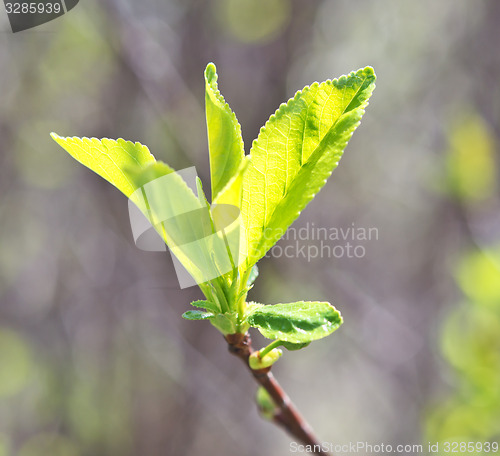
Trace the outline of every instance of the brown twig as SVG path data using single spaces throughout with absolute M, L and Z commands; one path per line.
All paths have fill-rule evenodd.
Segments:
M 310 445 L 315 454 L 324 455 L 330 455 L 321 449 L 321 445 L 314 434 L 312 429 L 301 415 L 291 400 L 276 380 L 270 371 L 271 367 L 255 370 L 250 368 L 249 363 L 249 358 L 253 351 L 250 337 L 248 333 L 244 334 L 237 333 L 228 335 L 225 338 L 228 344 L 229 351 L 243 361 L 252 374 L 255 379 L 267 392 L 273 400 L 277 410 L 274 416 L 274 422 L 285 428 L 290 434 L 306 445 Z

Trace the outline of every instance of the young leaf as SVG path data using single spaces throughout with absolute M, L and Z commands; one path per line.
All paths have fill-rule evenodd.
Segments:
M 257 262 L 284 233 L 314 196 L 323 186 L 340 159 L 347 143 L 359 123 L 375 85 L 375 75 L 372 68 L 368 67 L 335 80 L 326 81 L 320 84 L 315 83 L 299 92 L 286 105 L 282 104 L 261 130 L 250 151 L 251 161 L 244 177 L 242 203 L 242 217 L 246 231 L 247 253 L 247 269 Z
M 191 311 L 187 311 L 182 314 L 182 318 L 189 320 L 205 320 L 215 317 L 213 316 L 215 315 L 210 312 L 206 312 L 199 310 L 189 310 Z
M 215 202 L 220 193 L 237 173 L 244 156 L 244 149 L 241 134 L 241 128 L 234 114 L 222 96 L 217 85 L 217 77 L 216 68 L 213 63 L 209 63 L 206 68 L 205 73 L 205 87 L 206 117 L 209 147 L 212 191 L 212 201 Z
M 143 170 L 147 165 L 155 162 L 155 159 L 147 147 L 138 142 L 134 143 L 121 139 L 113 140 L 105 138 L 100 140 L 96 138 L 61 137 L 54 133 L 51 133 L 51 137 L 72 156 L 78 161 L 86 166 L 115 186 L 128 197 L 138 188 L 131 179 L 130 172 Z
M 257 328 L 264 336 L 270 339 L 275 339 L 296 344 L 304 344 L 327 336 L 336 330 L 342 323 L 342 318 L 339 312 L 327 302 L 302 302 L 282 304 L 269 305 L 256 308 L 247 318 L 248 323 L 252 326 Z
M 204 309 L 215 314 L 220 312 L 220 310 L 218 306 L 214 303 L 210 301 L 203 300 L 199 300 L 197 301 L 191 302 L 192 306 Z
M 148 219 L 172 250 L 191 240 L 203 239 L 206 235 L 207 225 L 199 222 L 202 217 L 197 217 L 192 214 L 202 206 L 180 176 L 175 174 L 173 169 L 164 163 L 156 161 L 146 146 L 121 139 L 116 140 L 91 138 L 63 138 L 52 132 L 51 137 L 77 160 L 91 169 L 116 187 L 134 202 Z M 190 273 L 202 282 L 203 274 L 199 272 L 206 262 L 211 263 L 209 249 L 200 249 L 199 244 L 195 250 L 198 255 L 190 256 L 186 249 L 178 248 L 174 253 Z M 170 191 L 162 191 L 165 187 L 154 185 L 152 181 L 171 174 Z M 149 183 L 147 195 L 143 187 Z M 181 216 L 190 210 L 189 216 Z

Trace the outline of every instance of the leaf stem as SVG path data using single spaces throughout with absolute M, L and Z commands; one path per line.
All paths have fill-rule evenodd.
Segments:
M 258 354 L 259 358 L 262 358 L 268 353 L 275 348 L 278 348 L 283 343 L 279 340 L 275 340 L 265 347 L 259 350 L 258 349 Z
M 312 429 L 301 415 L 291 400 L 276 380 L 270 371 L 271 367 L 255 370 L 251 369 L 249 365 L 249 357 L 254 351 L 251 345 L 251 340 L 248 332 L 244 334 L 239 333 L 231 334 L 225 336 L 230 353 L 240 358 L 245 364 L 252 374 L 255 380 L 265 389 L 272 399 L 276 407 L 275 413 L 272 420 L 283 427 L 293 436 L 306 445 L 310 445 L 313 450 L 314 454 L 328 456 L 329 454 L 323 450 Z

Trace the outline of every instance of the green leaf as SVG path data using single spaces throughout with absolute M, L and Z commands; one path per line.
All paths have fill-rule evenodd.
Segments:
M 372 68 L 368 67 L 335 80 L 329 80 L 320 84 L 316 83 L 300 91 L 286 104 L 282 104 L 261 130 L 250 151 L 251 162 L 244 176 L 242 203 L 242 217 L 246 233 L 247 255 L 246 270 L 256 263 L 283 234 L 322 187 L 338 163 L 349 140 L 360 121 L 375 85 L 375 75 Z
M 252 326 L 257 328 L 265 337 L 296 344 L 304 344 L 327 336 L 336 330 L 342 323 L 342 318 L 339 312 L 327 302 L 302 302 L 282 304 L 269 305 L 256 308 L 247 318 L 248 323 Z
M 213 232 L 209 210 L 203 203 L 203 194 L 198 200 L 181 176 L 166 164 L 155 160 L 146 146 L 121 139 L 115 140 L 90 138 L 63 138 L 52 132 L 51 137 L 77 160 L 94 171 L 119 189 L 136 204 L 173 252 L 198 283 L 206 282 L 207 276 L 213 277 L 218 275 L 217 265 L 214 259 L 214 252 L 225 252 L 225 245 L 214 240 L 210 243 L 204 239 Z M 160 178 L 171 174 L 168 185 L 164 185 Z
M 128 197 L 138 188 L 131 178 L 130 171 L 138 171 L 145 168 L 149 164 L 155 162 L 155 159 L 147 147 L 137 142 L 135 143 L 121 139 L 113 140 L 105 138 L 100 140 L 96 138 L 61 137 L 54 133 L 51 133 L 51 137 L 75 159 L 89 168 L 115 186 Z
M 205 320 L 209 319 L 214 318 L 214 314 L 210 312 L 206 312 L 199 310 L 191 310 L 187 311 L 182 314 L 182 318 L 189 320 Z
M 204 300 L 198 300 L 190 303 L 192 306 L 204 309 L 215 314 L 220 312 L 218 305 L 210 301 Z
M 244 156 L 244 150 L 240 126 L 235 115 L 225 101 L 220 92 L 217 85 L 217 77 L 216 68 L 213 63 L 209 63 L 206 68 L 205 73 L 205 87 L 206 117 L 209 148 L 212 191 L 212 201 L 215 202 L 220 193 L 237 173 Z

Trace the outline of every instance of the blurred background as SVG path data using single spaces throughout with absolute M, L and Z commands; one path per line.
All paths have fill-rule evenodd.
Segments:
M 200 294 L 195 288 L 179 290 L 169 255 L 139 251 L 133 244 L 126 200 L 118 190 L 76 162 L 49 138 L 50 134 L 123 138 L 147 144 L 154 155 L 179 170 L 194 165 L 207 187 L 209 174 L 204 107 L 203 69 L 210 60 L 217 64 L 220 89 L 240 120 L 247 151 L 260 128 L 277 107 L 305 85 L 372 65 L 378 74 L 377 89 L 337 171 L 293 227 L 376 228 L 378 237 L 354 242 L 364 247 L 362 258 L 265 258 L 259 263 L 261 274 L 249 298 L 267 304 L 300 300 L 329 300 L 342 312 L 346 323 L 332 336 L 285 356 L 274 367 L 275 374 L 323 441 L 335 443 L 410 444 L 445 441 L 500 441 L 500 213 L 499 170 L 500 112 L 500 3 L 496 0 L 347 1 L 265 0 L 82 0 L 74 10 L 52 22 L 12 35 L 4 12 L 0 18 L 0 456 L 191 455 L 288 455 L 290 437 L 259 417 L 254 401 L 255 384 L 236 358 L 229 356 L 222 336 L 208 323 L 183 321 L 180 316 Z M 300 245 L 319 244 L 313 240 L 299 240 Z M 296 244 L 291 238 L 278 245 Z M 328 240 L 330 246 L 346 242 Z

